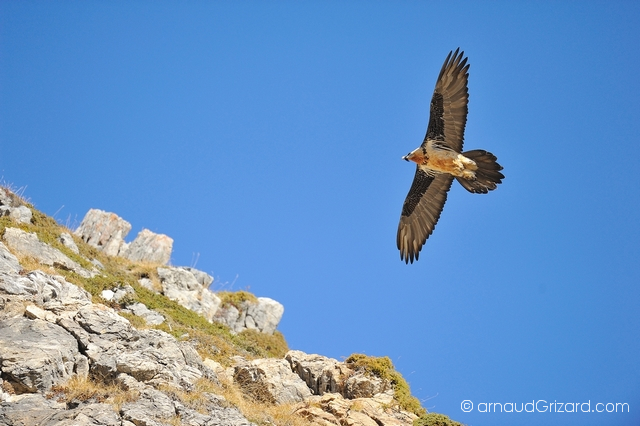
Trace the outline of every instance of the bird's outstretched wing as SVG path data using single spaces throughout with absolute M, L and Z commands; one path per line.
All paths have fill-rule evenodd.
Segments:
M 459 52 L 459 48 L 454 52 L 450 52 L 445 61 L 440 72 L 431 101 L 429 123 L 423 145 L 430 139 L 442 141 L 448 147 L 458 152 L 462 150 L 463 141 L 468 109 L 468 69 L 467 58 L 463 58 L 465 52 Z
M 397 246 L 400 251 L 401 259 L 408 263 L 418 259 L 420 250 L 428 237 L 433 231 L 446 201 L 447 195 L 453 180 L 452 176 L 444 173 L 430 172 L 417 167 L 413 183 L 405 200 L 403 207 L 397 234 Z

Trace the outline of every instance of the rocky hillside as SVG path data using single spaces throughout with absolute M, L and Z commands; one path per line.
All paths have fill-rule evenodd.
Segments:
M 173 239 L 144 230 L 128 245 L 124 240 L 132 225 L 114 214 L 91 209 L 75 231 L 64 228 L 7 189 L 0 186 L 0 425 L 284 425 L 456 425 L 444 415 L 425 412 L 389 359 L 355 354 L 343 361 L 289 349 L 283 337 L 276 329 L 285 309 L 279 302 L 244 292 L 211 292 L 212 276 L 193 268 L 168 266 Z

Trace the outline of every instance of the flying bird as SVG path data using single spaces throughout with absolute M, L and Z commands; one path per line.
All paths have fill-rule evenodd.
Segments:
M 413 182 L 403 206 L 397 236 L 397 244 L 401 259 L 408 263 L 418 259 L 421 248 L 433 231 L 442 211 L 454 178 L 467 190 L 472 193 L 485 193 L 495 189 L 505 176 L 499 171 L 504 168 L 498 164 L 496 156 L 484 150 L 474 150 L 462 152 L 463 141 L 468 109 L 468 72 L 469 66 L 463 52 L 459 48 L 454 52 L 450 52 L 443 65 L 438 77 L 430 106 L 430 115 L 426 135 L 421 146 L 401 158 L 418 163 Z

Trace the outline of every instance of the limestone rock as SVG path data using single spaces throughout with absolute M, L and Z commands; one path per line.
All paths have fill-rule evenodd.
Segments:
M 1 241 L 0 244 L 0 273 L 19 273 L 22 269 L 21 265 L 20 265 L 18 260 L 8 249 Z
M 273 334 L 282 317 L 284 310 L 283 305 L 272 299 L 264 297 L 258 297 L 257 303 L 246 301 L 242 302 L 239 309 L 232 305 L 221 308 L 215 316 L 214 321 L 223 323 L 231 328 L 234 332 L 240 332 L 246 329 L 251 329 L 259 331 L 266 334 Z
M 370 398 L 387 391 L 391 388 L 391 384 L 380 378 L 367 374 L 363 371 L 353 370 L 345 363 L 319 355 L 309 354 L 291 349 L 285 356 L 293 371 L 302 378 L 316 396 L 326 393 L 339 393 L 346 399 Z
M 176 410 L 180 416 L 182 424 L 193 426 L 215 426 L 219 425 L 232 426 L 256 426 L 250 422 L 242 415 L 238 409 L 230 405 L 223 397 L 205 392 L 201 395 L 208 400 L 205 410 L 206 414 L 199 413 L 198 411 L 176 404 Z
M 309 389 L 299 376 L 292 372 L 289 363 L 282 359 L 257 359 L 245 364 L 242 364 L 235 367 L 234 380 L 247 393 L 258 400 L 278 404 L 299 402 L 312 395 Z
M 163 425 L 162 420 L 168 421 L 176 415 L 176 410 L 172 400 L 164 393 L 152 388 L 146 388 L 141 392 L 140 397 L 137 401 L 123 404 L 121 411 L 123 419 L 130 421 L 137 425 Z
M 9 216 L 18 223 L 30 223 L 32 218 L 32 212 L 24 203 L 20 198 L 9 190 L 5 188 L 0 187 L 0 216 Z
M 153 384 L 170 384 L 188 389 L 199 379 L 204 377 L 217 382 L 216 374 L 203 364 L 197 352 L 186 342 L 179 342 L 172 336 L 159 330 L 135 330 L 126 319 L 116 314 L 113 309 L 94 304 L 80 309 L 74 320 L 60 320 L 59 324 L 74 335 L 90 362 L 92 374 L 111 380 L 120 373 L 125 373 L 144 383 Z
M 60 314 L 66 311 L 74 311 L 81 307 L 91 303 L 91 297 L 89 293 L 73 284 L 66 281 L 64 277 L 50 275 L 38 270 L 36 270 L 25 275 L 21 275 L 15 272 L 7 273 L 0 272 L 0 294 L 5 293 L 9 299 L 15 299 L 10 296 L 18 296 L 17 300 L 25 302 L 32 302 L 43 308 L 56 314 Z
M 129 295 L 135 295 L 135 290 L 129 285 L 127 284 L 123 286 L 110 289 L 106 289 L 101 292 L 101 297 L 108 301 L 113 301 L 119 303 Z
M 93 426 L 97 425 L 102 426 L 121 426 L 122 422 L 118 414 L 111 405 L 100 403 L 90 403 L 71 410 L 63 410 L 54 414 L 48 419 L 38 425 L 45 426 Z
M 28 305 L 25 309 L 24 315 L 28 318 L 33 319 L 39 319 L 54 323 L 57 321 L 58 316 L 35 305 Z
M 8 209 L 18 207 L 24 204 L 19 196 L 15 195 L 13 192 L 6 188 L 0 186 L 0 206 L 6 207 Z
M 249 329 L 254 327 L 261 332 L 268 334 L 273 334 L 282 317 L 284 310 L 284 306 L 275 300 L 265 297 L 258 297 L 258 303 L 249 307 L 247 314 L 246 324 Z
M 138 280 L 138 283 L 143 287 L 147 289 L 156 293 L 160 293 L 160 289 L 155 286 L 153 281 L 151 279 L 147 278 L 142 278 Z
M 343 394 L 347 398 L 351 399 L 360 398 L 370 398 L 390 388 L 390 384 L 379 378 L 361 373 L 357 373 L 346 380 Z
M 75 317 L 75 321 L 84 329 L 89 333 L 101 336 L 105 336 L 110 340 L 117 340 L 128 341 L 132 339 L 132 334 L 134 330 L 131 326 L 128 320 L 116 314 L 112 309 L 99 305 L 92 305 L 85 308 L 81 309 Z
M 143 229 L 121 255 L 133 261 L 139 261 L 152 263 L 167 264 L 170 260 L 172 249 L 173 239 L 166 235 L 153 233 L 151 230 Z
M 61 243 L 67 247 L 73 252 L 77 254 L 79 254 L 79 250 L 76 244 L 71 235 L 65 232 L 61 233 L 61 234 L 59 239 Z
M 40 241 L 35 233 L 29 233 L 17 228 L 6 228 L 3 238 L 10 248 L 24 255 L 33 257 L 41 263 L 46 265 L 62 267 L 75 272 L 84 277 L 89 278 L 92 274 L 60 251 Z
M 0 425 L 40 426 L 45 424 L 45 421 L 65 408 L 65 404 L 53 400 L 47 399 L 41 394 L 23 394 L 19 395 L 12 395 L 4 403 L 0 404 Z
M 285 359 L 289 362 L 291 368 L 307 385 L 314 395 L 322 395 L 326 393 L 339 393 L 344 394 L 345 390 L 345 382 L 354 372 L 343 363 L 331 358 L 314 354 L 307 354 L 301 351 L 295 350 L 291 350 L 285 355 Z
M 23 205 L 23 206 L 16 207 L 11 209 L 9 216 L 17 222 L 20 223 L 31 223 L 32 215 L 32 211 L 27 207 Z
M 211 322 L 221 303 L 219 298 L 199 281 L 191 270 L 186 268 L 166 267 L 159 267 L 157 270 L 160 277 L 164 295 L 185 307 L 202 315 Z
M 145 304 L 139 303 L 133 303 L 135 304 L 128 305 L 125 309 L 125 311 L 132 312 L 131 313 L 144 319 L 148 325 L 158 325 L 164 322 L 165 318 L 157 312 L 148 309 Z
M 64 277 L 57 275 L 50 275 L 38 270 L 26 274 L 26 278 L 33 282 L 38 291 L 36 299 L 36 302 L 41 303 L 45 309 L 58 313 L 65 311 L 74 311 L 83 306 L 91 304 L 91 295 L 85 290 L 80 288 L 74 284 L 67 282 Z
M 383 425 L 388 426 L 413 426 L 413 421 L 418 417 L 414 414 L 397 409 L 393 404 L 393 399 L 391 395 L 382 394 L 378 397 L 372 398 L 346 399 L 336 393 L 327 393 L 322 396 L 313 396 L 297 406 L 296 412 L 312 422 L 322 425 L 342 425 L 375 426 Z
M 226 381 L 233 381 L 233 374 L 227 376 L 226 370 L 221 364 L 209 358 L 205 358 L 202 363 L 209 368 L 215 373 L 217 377 L 225 380 Z
M 11 318 L 0 322 L 0 355 L 3 377 L 10 382 L 17 393 L 47 392 L 55 384 L 66 381 L 73 374 L 76 361 L 79 354 L 76 340 L 61 327 L 39 319 L 32 320 L 25 318 Z
M 115 214 L 96 209 L 91 209 L 85 216 L 80 225 L 74 233 L 82 238 L 85 242 L 111 256 L 119 255 L 126 236 L 131 229 L 131 224 Z
M 188 271 L 192 273 L 198 282 L 205 288 L 209 288 L 213 281 L 214 280 L 212 276 L 204 272 L 191 267 L 183 267 L 183 269 Z

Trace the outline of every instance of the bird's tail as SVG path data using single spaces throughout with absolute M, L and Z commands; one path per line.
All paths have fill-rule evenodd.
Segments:
M 475 193 L 484 193 L 496 189 L 498 183 L 499 185 L 505 176 L 500 172 L 503 168 L 497 161 L 497 157 L 491 153 L 484 150 L 471 150 L 461 154 L 474 161 L 478 167 L 475 171 L 475 179 L 468 179 L 461 177 L 456 178 L 461 185 L 470 192 Z

